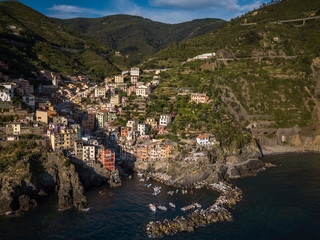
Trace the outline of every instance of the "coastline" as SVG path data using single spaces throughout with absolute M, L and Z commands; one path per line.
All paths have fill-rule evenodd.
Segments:
M 290 153 L 320 153 L 320 149 L 315 148 L 311 146 L 312 147 L 305 147 L 287 146 L 265 146 L 261 147 L 263 155 L 264 156 L 274 155 L 278 155 Z

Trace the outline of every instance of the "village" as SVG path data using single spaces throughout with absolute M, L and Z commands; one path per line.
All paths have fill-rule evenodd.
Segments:
M 121 163 L 132 164 L 136 161 L 149 162 L 175 160 L 193 161 L 208 156 L 205 152 L 197 150 L 210 148 L 219 143 L 215 138 L 204 133 L 198 135 L 195 139 L 191 139 L 190 153 L 182 160 L 179 154 L 179 147 L 177 143 L 162 136 L 171 131 L 166 127 L 174 121 L 175 113 L 170 114 L 166 113 L 161 114 L 157 117 L 150 117 L 145 114 L 146 107 L 151 103 L 149 96 L 161 81 L 160 70 L 146 71 L 147 77 L 142 78 L 142 71 L 138 68 L 131 69 L 111 78 L 105 78 L 103 83 L 99 84 L 90 81 L 87 76 L 74 76 L 62 79 L 61 74 L 43 70 L 33 74 L 38 81 L 32 81 L 21 78 L 17 79 L 12 79 L 1 73 L 0 77 L 5 81 L 1 83 L 0 94 L 1 123 L 0 134 L 1 141 L 14 142 L 21 140 L 38 139 L 46 142 L 50 151 L 56 152 L 61 151 L 72 160 L 85 166 L 97 166 L 112 171 Z M 190 93 L 190 99 L 196 103 L 207 103 L 210 99 L 203 93 Z M 8 67 L 2 61 L 2 68 Z M 126 116 L 127 121 L 123 120 Z

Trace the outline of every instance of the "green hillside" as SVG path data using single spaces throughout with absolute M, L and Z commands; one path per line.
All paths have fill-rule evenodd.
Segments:
M 100 80 L 105 76 L 110 75 L 118 71 L 117 67 L 110 63 L 109 58 L 111 51 L 107 48 L 80 34 L 74 31 L 58 25 L 49 18 L 30 8 L 16 1 L 5 1 L 0 3 L 0 59 L 9 65 L 9 73 L 16 75 L 24 74 L 28 76 L 33 70 L 44 69 L 59 72 L 63 75 L 85 74 L 94 80 Z
M 212 31 L 225 25 L 225 21 L 218 19 L 207 19 L 195 20 L 188 22 L 177 24 L 167 24 L 153 21 L 142 17 L 126 15 L 114 15 L 100 18 L 91 19 L 89 18 L 79 18 L 63 20 L 61 19 L 54 19 L 54 21 L 64 26 L 68 27 L 85 34 L 113 49 L 121 52 L 122 55 L 129 55 L 131 63 L 135 64 L 164 48 L 170 43 L 177 42 L 199 36 Z
M 230 114 L 244 126 L 255 121 L 267 121 L 271 127 L 292 127 L 297 126 L 308 129 L 310 133 L 319 132 L 318 123 L 319 95 L 320 80 L 316 77 L 319 73 L 320 41 L 320 20 L 308 20 L 304 25 L 300 22 L 277 24 L 278 20 L 303 17 L 312 15 L 317 12 L 320 6 L 320 1 L 309 1 L 287 0 L 264 7 L 233 20 L 224 27 L 208 34 L 178 43 L 171 44 L 168 48 L 161 51 L 143 64 L 143 68 L 174 68 L 170 71 L 162 74 L 164 79 L 156 93 L 164 95 L 157 98 L 154 105 L 164 109 L 168 108 L 177 111 L 180 121 L 174 121 L 173 129 L 186 129 L 185 122 L 189 123 L 190 130 L 205 129 L 209 131 L 220 131 L 224 125 L 212 119 L 213 113 L 208 116 L 203 110 L 199 110 L 201 114 L 197 114 L 194 107 L 188 107 L 175 108 L 174 102 L 170 101 L 177 93 L 175 89 L 183 88 L 206 93 L 217 105 L 212 105 L 207 112 L 214 112 L 217 106 Z M 217 54 L 215 58 L 185 62 L 190 58 L 208 52 L 213 52 Z M 250 22 L 258 23 L 253 25 L 243 25 L 251 15 Z M 280 19 L 278 11 L 283 11 Z M 258 21 L 266 17 L 268 21 Z M 169 100 L 161 102 L 162 97 Z M 217 116 L 220 121 L 221 116 Z

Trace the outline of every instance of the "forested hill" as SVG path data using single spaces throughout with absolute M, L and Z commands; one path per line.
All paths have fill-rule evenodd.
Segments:
M 205 34 L 225 25 L 227 22 L 219 19 L 211 18 L 195 20 L 178 24 L 167 24 L 150 20 L 139 16 L 121 15 L 115 15 L 98 18 L 79 18 L 62 20 L 64 19 L 54 19 L 54 21 L 62 25 L 73 29 L 89 36 L 124 55 L 128 55 L 132 63 L 137 63 L 164 48 L 170 43 L 174 42 L 178 42 Z
M 32 71 L 39 69 L 45 69 L 58 72 L 64 75 L 70 75 L 83 74 L 87 75 L 94 80 L 101 80 L 105 76 L 119 72 L 118 68 L 110 62 L 110 55 L 113 55 L 113 51 L 78 32 L 71 30 L 53 22 L 51 18 L 49 18 L 34 10 L 16 1 L 1 1 L 0 6 L 0 59 L 9 65 L 9 74 L 18 75 L 24 74 L 26 76 L 30 75 Z
M 173 68 L 161 76 L 165 79 L 157 90 L 158 97 L 155 105 L 163 109 L 170 108 L 170 101 L 162 102 L 158 99 L 172 99 L 176 94 L 176 89 L 189 89 L 193 91 L 206 93 L 212 100 L 223 105 L 229 113 L 245 127 L 252 122 L 263 122 L 264 126 L 279 128 L 301 127 L 307 135 L 320 134 L 320 116 L 319 112 L 320 80 L 320 19 L 318 18 L 320 6 L 320 0 L 288 0 L 272 3 L 232 20 L 224 27 L 199 37 L 172 44 L 167 48 L 162 50 L 143 64 L 143 68 Z M 195 124 L 190 126 L 192 130 L 206 128 L 211 124 L 208 116 L 204 113 L 193 119 L 193 113 L 184 109 L 173 109 L 179 112 L 174 125 L 179 123 L 179 119 L 183 122 L 191 122 L 195 119 Z M 201 60 L 190 60 L 201 53 L 217 53 L 213 58 Z M 309 18 L 305 21 L 281 22 L 281 20 L 298 19 L 301 18 Z M 173 126 L 178 129 L 183 126 Z

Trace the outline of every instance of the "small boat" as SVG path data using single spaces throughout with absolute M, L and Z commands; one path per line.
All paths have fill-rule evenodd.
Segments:
M 156 212 L 156 206 L 150 203 L 149 206 L 149 207 L 152 212 Z
M 172 196 L 174 193 L 174 191 L 168 191 L 167 194 Z
M 190 194 L 193 194 L 193 190 L 190 190 Z
M 143 174 L 139 172 L 137 175 L 140 177 L 144 176 L 143 175 Z
M 162 205 L 161 205 L 157 207 L 159 208 L 158 209 L 162 210 L 163 211 L 167 211 L 167 207 L 166 207 Z
M 139 182 L 144 182 L 146 180 L 142 178 L 142 179 L 139 180 Z
M 177 195 L 179 191 L 177 188 L 175 192 Z
M 194 203 L 193 205 L 197 208 L 201 208 L 202 206 L 198 203 Z
M 147 187 L 150 188 L 150 186 L 153 184 L 148 184 Z
M 186 211 L 188 209 L 186 207 L 182 207 L 181 209 L 182 211 Z
M 158 189 L 154 190 L 153 196 L 154 195 L 155 196 L 159 194 L 160 194 L 161 191 Z
M 150 179 L 150 177 L 148 177 L 147 176 L 146 181 L 149 181 Z
M 177 207 L 176 206 L 174 203 L 170 202 L 169 205 L 170 206 L 173 208 Z

